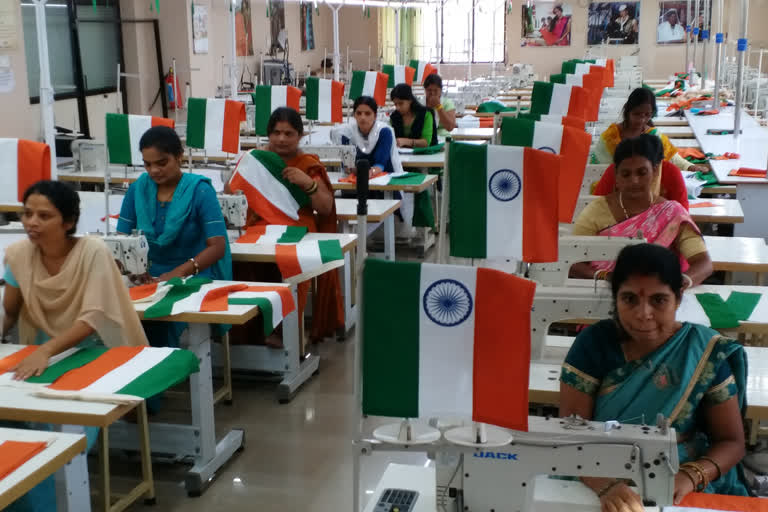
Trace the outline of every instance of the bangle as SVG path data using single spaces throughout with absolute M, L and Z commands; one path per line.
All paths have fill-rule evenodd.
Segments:
M 692 278 L 688 275 L 684 273 L 682 275 L 683 280 L 686 281 L 687 281 L 689 289 L 693 287 L 693 283 Z
M 443 109 L 443 108 L 442 104 L 438 104 L 434 109 L 438 111 Z
M 722 476 L 722 472 L 720 467 L 718 463 L 712 458 L 707 456 L 703 456 L 699 457 L 700 460 L 704 460 L 714 465 L 717 470 L 717 476 L 714 480 L 718 479 Z
M 694 462 L 686 462 L 681 467 L 689 468 L 694 470 L 697 473 L 701 480 L 700 484 L 696 486 L 696 491 L 703 491 L 709 485 L 709 481 L 702 467 L 698 464 Z
M 695 479 L 691 474 L 688 469 L 684 467 L 680 467 L 680 472 L 686 475 L 690 480 L 692 484 L 694 489 L 698 488 L 697 487 L 697 484 Z
M 608 484 L 603 487 L 596 493 L 598 498 L 602 497 L 606 494 L 614 487 L 617 485 L 622 483 L 622 481 L 620 480 L 614 480 L 614 481 Z
M 194 268 L 194 274 L 192 275 L 198 275 L 200 270 L 199 267 L 199 266 L 195 258 L 190 258 L 189 261 L 193 264 Z
M 313 180 L 313 182 L 311 186 L 304 190 L 306 194 L 311 195 L 318 191 L 318 184 L 317 182 Z

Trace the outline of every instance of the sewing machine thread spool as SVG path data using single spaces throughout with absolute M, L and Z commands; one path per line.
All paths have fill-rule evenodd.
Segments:
M 497 427 L 480 423 L 473 423 L 472 425 L 451 429 L 445 432 L 444 436 L 447 441 L 460 446 L 479 447 L 500 447 L 508 445 L 512 442 L 513 437 L 507 430 Z
M 433 443 L 440 439 L 441 435 L 439 430 L 419 421 L 412 421 L 409 419 L 405 419 L 399 423 L 393 423 L 384 425 L 375 429 L 373 433 L 373 438 L 384 443 L 400 445 L 420 445 Z

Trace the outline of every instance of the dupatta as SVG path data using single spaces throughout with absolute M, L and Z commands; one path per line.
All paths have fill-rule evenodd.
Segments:
M 620 125 L 617 123 L 613 123 L 600 135 L 600 139 L 602 140 L 610 154 L 613 155 L 618 145 L 622 140 Z M 659 133 L 657 127 L 649 127 L 644 133 L 658 136 L 662 143 L 664 155 L 664 160 L 669 161 L 678 151 L 676 147 L 672 145 L 667 136 L 661 133 Z

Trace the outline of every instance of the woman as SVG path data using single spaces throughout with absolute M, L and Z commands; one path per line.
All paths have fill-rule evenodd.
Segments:
M 571 22 L 570 16 L 564 16 L 562 5 L 558 4 L 553 9 L 553 14 L 554 16 L 548 26 L 549 38 L 545 37 L 549 46 L 566 46 L 570 45 Z
M 615 191 L 592 202 L 583 210 L 574 223 L 573 236 L 613 236 L 636 237 L 641 230 L 644 238 L 650 242 L 672 249 L 681 260 L 686 286 L 697 286 L 712 273 L 713 268 L 701 234 L 686 210 L 678 202 L 665 199 L 654 192 L 660 176 L 659 164 L 663 158 L 660 138 L 645 134 L 635 138 L 622 141 L 616 149 L 614 159 L 617 170 Z M 574 263 L 570 272 L 571 277 L 584 278 L 608 278 L 613 267 L 613 262 Z
M 450 131 L 456 127 L 456 112 L 454 102 L 449 98 L 442 98 L 442 79 L 438 74 L 434 73 L 427 76 L 423 83 L 426 99 L 426 106 L 436 112 L 438 120 L 438 129 L 437 134 L 440 136 L 448 136 Z
M 655 421 L 657 414 L 663 414 L 677 433 L 680 468 L 674 483 L 674 503 L 678 504 L 687 494 L 694 491 L 744 496 L 748 494 L 739 463 L 745 452 L 743 413 L 745 409 L 746 356 L 741 345 L 702 325 L 676 322 L 675 315 L 683 294 L 683 279 L 677 257 L 666 249 L 649 243 L 626 247 L 619 255 L 611 284 L 616 318 L 598 322 L 578 335 L 562 367 L 560 389 L 560 416 L 575 415 L 598 421 L 616 420 L 636 424 Z M 604 512 L 644 510 L 641 499 L 621 479 L 584 477 L 583 482 L 598 494 Z
M 203 276 L 218 280 L 232 280 L 231 258 L 225 223 L 216 194 L 209 178 L 191 173 L 183 173 L 181 169 L 182 147 L 180 139 L 173 129 L 158 125 L 146 131 L 138 141 L 146 171 L 128 190 L 123 201 L 117 228 L 119 233 L 130 233 L 135 229 L 141 230 L 146 236 L 149 246 L 149 266 L 147 280 L 166 281 L 174 277 Z M 186 323 L 148 322 L 143 323 L 151 345 L 177 347 Z
M 147 340 L 111 252 L 101 239 L 93 237 L 74 237 L 80 213 L 79 195 L 64 182 L 40 181 L 24 192 L 21 220 L 28 237 L 5 248 L 5 274 L 3 335 L 18 323 L 20 343 L 40 345 L 38 349 L 14 367 L 14 379 L 21 380 L 40 375 L 48 366 L 50 358 L 70 348 L 77 347 L 85 348 L 104 344 L 109 347 L 125 345 L 147 345 Z M 9 507 L 10 511 L 56 511 L 55 482 L 51 476 Z M 21 426 L 40 430 L 51 430 L 49 424 L 27 423 Z M 96 439 L 98 428 L 88 428 L 86 432 L 90 447 Z
M 653 92 L 645 88 L 636 88 L 630 95 L 622 110 L 623 119 L 622 123 L 614 123 L 605 131 L 601 134 L 592 158 L 594 164 L 611 163 L 616 146 L 623 140 L 635 137 L 644 133 L 660 136 L 664 149 L 664 159 L 684 171 L 697 172 L 709 172 L 709 168 L 705 166 L 692 164 L 680 156 L 677 152 L 677 148 L 671 144 L 667 136 L 658 132 L 651 121 L 657 114 L 656 99 Z
M 621 38 L 623 44 L 636 44 L 638 36 L 638 21 L 629 15 L 629 10 L 626 4 L 622 4 L 619 8 L 619 16 L 614 20 L 613 31 L 613 38 Z
M 304 134 L 301 116 L 293 109 L 286 107 L 279 107 L 273 112 L 268 120 L 267 129 L 269 142 L 266 149 L 277 154 L 285 164 L 282 174 L 284 179 L 304 190 L 310 198 L 310 203 L 300 209 L 297 225 L 306 226 L 310 232 L 337 233 L 337 219 L 331 183 L 325 168 L 316 155 L 303 153 L 298 145 Z M 344 325 L 344 315 L 337 272 L 327 272 L 318 277 L 311 332 L 311 339 L 317 340 L 334 335 L 336 330 Z M 270 209 L 262 204 L 249 204 L 249 225 L 270 224 Z M 309 282 L 300 283 L 298 292 L 299 310 L 303 311 L 309 289 Z M 238 277 L 251 275 L 252 270 L 244 266 L 237 266 Z M 233 179 L 228 186 L 234 191 L 239 189 L 238 183 Z
M 689 206 L 688 193 L 684 179 L 679 169 L 673 164 L 667 161 L 662 161 L 659 182 L 654 184 L 654 193 L 666 199 L 680 203 L 685 210 L 689 210 Z M 598 183 L 596 183 L 592 192 L 593 195 L 604 196 L 615 190 L 616 186 L 615 165 L 611 164 L 605 171 Z
M 409 148 L 433 146 L 437 144 L 437 135 L 434 123 L 435 116 L 431 108 L 424 107 L 415 97 L 410 86 L 406 84 L 398 84 L 392 90 L 390 94 L 396 110 L 390 115 L 390 121 L 394 130 L 398 147 Z

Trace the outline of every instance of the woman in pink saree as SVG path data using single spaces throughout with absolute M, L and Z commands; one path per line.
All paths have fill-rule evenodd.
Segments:
M 699 285 L 712 273 L 712 264 L 700 231 L 687 212 L 678 202 L 667 200 L 653 193 L 660 178 L 660 165 L 663 160 L 663 149 L 658 138 L 644 133 L 638 137 L 622 141 L 616 149 L 614 156 L 614 163 L 616 167 L 616 187 L 613 192 L 592 202 L 583 210 L 574 223 L 572 234 L 578 236 L 609 236 L 632 237 L 641 236 L 650 242 L 673 250 L 680 259 L 685 285 L 689 287 Z M 614 265 L 612 261 L 573 264 L 569 276 L 578 278 L 610 279 Z
M 545 41 L 547 46 L 570 46 L 571 17 L 564 15 L 562 4 L 557 4 L 553 9 L 554 16 L 548 26 L 543 26 L 540 30 L 542 37 Z

